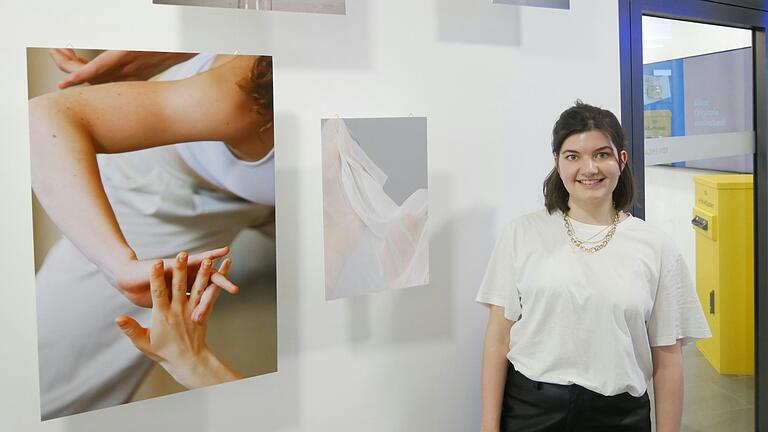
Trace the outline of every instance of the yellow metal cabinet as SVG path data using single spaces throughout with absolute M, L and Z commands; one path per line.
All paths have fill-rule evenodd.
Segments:
M 754 270 L 753 247 L 753 186 L 752 175 L 736 174 L 695 176 L 695 204 L 692 222 L 696 235 L 696 284 L 698 296 L 714 337 L 696 342 L 698 349 L 720 374 L 754 375 Z

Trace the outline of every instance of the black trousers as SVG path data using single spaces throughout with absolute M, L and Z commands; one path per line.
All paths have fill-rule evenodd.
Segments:
M 510 363 L 508 372 L 503 401 L 500 432 L 651 432 L 650 411 L 650 404 L 647 392 L 638 398 L 627 393 L 611 396 L 605 396 L 577 385 L 562 385 L 546 383 L 531 380 L 515 370 Z

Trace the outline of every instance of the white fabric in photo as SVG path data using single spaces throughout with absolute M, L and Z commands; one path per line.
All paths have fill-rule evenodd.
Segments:
M 146 327 L 152 310 L 135 306 L 114 288 L 91 262 L 66 238 L 62 238 L 50 251 L 36 276 L 41 408 L 41 415 L 44 420 L 126 403 L 152 363 L 133 346 L 114 323 L 114 319 L 121 315 L 133 316 Z M 271 215 L 272 207 L 248 202 L 199 187 L 193 178 L 184 175 L 186 170 L 173 147 L 162 147 L 99 158 L 105 189 L 125 237 L 140 259 L 170 257 L 183 250 L 191 252 L 206 250 L 230 244 L 241 229 L 257 225 Z
M 417 189 L 399 206 L 387 195 L 383 188 L 388 176 L 367 155 L 350 133 L 344 121 L 338 118 L 326 120 L 322 131 L 325 264 L 326 299 L 347 297 L 390 289 L 428 284 L 428 240 L 426 232 L 427 210 L 427 189 Z
M 516 219 L 503 231 L 490 260 L 477 297 L 478 302 L 504 307 L 506 318 L 515 322 L 510 330 L 510 349 L 507 357 L 517 370 L 532 380 L 558 384 L 576 384 L 604 395 L 614 395 L 625 392 L 639 397 L 645 392 L 653 371 L 651 347 L 672 345 L 679 340 L 685 343 L 711 335 L 685 263 L 674 243 L 659 230 L 632 216 L 618 224 L 615 234 L 606 247 L 591 255 L 571 245 L 563 225 L 562 212 L 550 214 L 543 210 Z M 570 220 L 578 237 L 586 239 L 606 228 Z
M 238 158 L 232 153 L 224 142 L 218 141 L 199 141 L 201 142 L 180 143 L 175 146 L 185 163 L 204 179 L 219 188 L 230 192 L 248 201 L 265 204 L 274 204 L 275 199 L 274 172 L 274 148 L 258 161 L 245 161 Z M 210 69 L 216 57 L 214 54 L 200 54 L 161 75 L 160 79 L 181 79 L 190 77 Z

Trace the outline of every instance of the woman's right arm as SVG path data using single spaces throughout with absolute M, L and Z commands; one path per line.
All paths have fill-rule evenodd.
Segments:
M 96 157 L 96 146 L 88 124 L 91 120 L 87 111 L 82 115 L 82 93 L 73 90 L 37 97 L 29 102 L 31 174 L 33 190 L 48 214 L 60 229 L 90 261 L 97 265 L 113 285 L 118 285 L 116 271 L 122 263 L 136 261 L 136 255 L 129 246 L 118 224 L 101 183 Z
M 509 350 L 510 329 L 514 322 L 506 319 L 503 308 L 495 305 L 490 305 L 489 318 L 485 334 L 482 364 L 482 399 L 481 432 L 499 432 L 503 396 L 509 362 L 506 356 Z

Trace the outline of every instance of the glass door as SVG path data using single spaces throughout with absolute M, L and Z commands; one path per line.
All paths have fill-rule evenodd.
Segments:
M 744 431 L 754 430 L 755 403 L 754 302 L 754 260 L 753 181 L 755 144 L 752 34 L 750 30 L 647 16 L 642 16 L 642 77 L 643 99 L 644 207 L 646 221 L 661 229 L 674 239 L 695 282 L 699 300 L 714 337 L 683 347 L 685 390 L 682 431 L 716 432 L 725 430 Z

